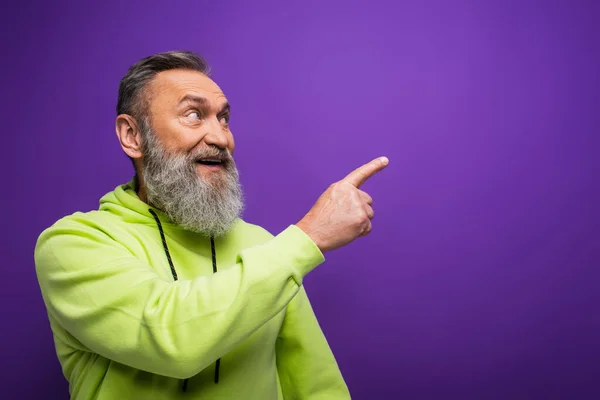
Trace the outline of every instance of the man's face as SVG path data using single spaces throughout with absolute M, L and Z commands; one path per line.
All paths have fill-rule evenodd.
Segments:
M 217 147 L 232 154 L 234 150 L 234 139 L 229 128 L 230 109 L 226 97 L 216 83 L 202 73 L 195 71 L 178 69 L 160 72 L 149 85 L 149 107 L 148 111 L 153 129 L 166 151 L 173 154 L 190 154 L 203 148 L 210 147 Z M 197 165 L 197 171 L 205 180 L 209 180 L 224 169 L 222 165 L 211 163 L 207 160 L 201 160 Z
M 172 70 L 159 73 L 148 87 L 148 126 L 142 125 L 143 132 L 142 143 L 142 174 L 149 203 L 165 211 L 174 222 L 190 230 L 212 236 L 221 236 L 230 229 L 243 208 L 242 193 L 234 160 L 231 156 L 234 146 L 233 138 L 229 129 L 229 107 L 225 97 L 217 85 L 207 77 L 199 72 L 183 70 Z

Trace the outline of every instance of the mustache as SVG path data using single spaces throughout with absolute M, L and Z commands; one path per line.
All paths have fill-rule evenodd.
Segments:
M 223 162 L 232 161 L 233 158 L 228 149 L 224 149 L 214 145 L 211 145 L 206 147 L 202 147 L 190 153 L 189 158 L 190 160 L 195 162 L 204 159 L 215 159 L 219 160 Z

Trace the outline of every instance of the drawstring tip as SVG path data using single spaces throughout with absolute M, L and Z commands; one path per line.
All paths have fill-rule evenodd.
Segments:
M 218 383 L 219 381 L 220 361 L 222 360 L 218 359 L 216 363 L 215 370 L 215 377 L 214 379 L 215 383 Z

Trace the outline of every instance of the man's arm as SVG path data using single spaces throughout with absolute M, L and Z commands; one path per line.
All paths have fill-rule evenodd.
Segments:
M 337 364 L 324 335 L 319 325 L 303 286 L 302 286 L 293 300 L 289 303 L 281 330 L 276 345 L 277 367 L 285 399 L 309 399 L 313 400 L 326 399 L 350 399 L 350 395 Z
M 235 265 L 214 275 L 187 280 L 170 281 L 162 279 L 150 266 L 135 257 L 99 227 L 78 215 L 65 218 L 41 234 L 35 250 L 36 272 L 48 312 L 62 327 L 90 350 L 104 357 L 132 367 L 161 375 L 184 379 L 195 375 L 236 346 L 285 308 L 298 292 L 305 275 L 324 261 L 322 253 L 345 245 L 370 231 L 373 213 L 370 196 L 358 189 L 368 178 L 385 167 L 388 159 L 378 159 L 359 168 L 326 190 L 304 218 L 264 244 L 242 251 Z
M 100 229 L 78 217 L 69 217 L 42 233 L 38 241 L 35 254 L 37 276 L 48 311 L 62 327 L 90 350 L 104 357 L 138 369 L 176 378 L 187 378 L 195 375 L 232 349 L 282 310 L 297 293 L 303 277 L 323 260 L 323 255 L 309 238 L 297 227 L 292 226 L 264 244 L 242 251 L 235 266 L 213 275 L 189 280 L 170 281 L 163 279 L 147 264 L 136 258 L 127 250 Z

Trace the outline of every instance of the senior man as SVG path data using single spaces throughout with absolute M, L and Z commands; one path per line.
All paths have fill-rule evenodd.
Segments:
M 101 198 L 98 210 L 66 216 L 40 234 L 35 251 L 36 270 L 54 337 L 56 350 L 73 399 L 346 399 L 351 396 L 314 314 L 302 284 L 303 278 L 324 260 L 323 253 L 345 245 L 371 231 L 372 198 L 359 189 L 363 182 L 388 164 L 384 156 L 364 165 L 328 188 L 302 219 L 275 236 L 241 219 L 243 199 L 234 158 L 234 139 L 229 128 L 230 106 L 223 92 L 209 76 L 208 66 L 199 55 L 189 52 L 168 52 L 150 56 L 133 65 L 120 82 L 115 130 L 122 149 L 134 164 L 135 177 Z

